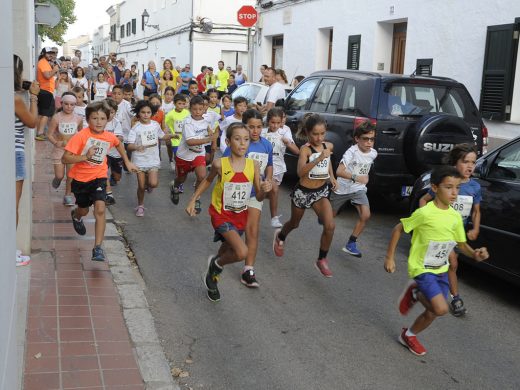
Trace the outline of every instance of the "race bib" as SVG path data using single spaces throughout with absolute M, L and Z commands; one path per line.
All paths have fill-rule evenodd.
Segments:
M 364 176 L 368 175 L 372 164 L 368 163 L 354 163 L 352 171 L 352 174 L 359 176 Z
M 144 129 L 141 133 L 141 142 L 143 146 L 148 147 L 154 146 L 157 145 L 158 139 L 156 130 L 152 129 Z
M 105 99 L 107 97 L 107 93 L 106 90 L 100 90 L 98 89 L 96 94 L 95 97 L 95 98 L 100 99 Z
M 264 135 L 264 137 L 271 143 L 273 150 L 273 156 L 278 156 L 283 155 L 284 151 L 284 146 L 285 146 L 282 139 L 282 136 L 276 132 L 269 132 Z
M 261 175 L 264 175 L 266 167 L 267 167 L 268 159 L 268 154 L 265 153 L 251 152 L 247 154 L 249 159 L 250 158 L 254 160 L 259 162 L 260 172 Z
M 329 172 L 330 157 L 328 157 L 321 161 L 310 170 L 308 174 L 308 178 L 317 180 L 320 179 L 327 179 L 330 177 Z M 320 157 L 321 153 L 313 153 L 309 158 L 309 162 L 313 162 L 315 160 Z
M 430 241 L 424 258 L 424 267 L 428 269 L 435 269 L 443 266 L 448 265 L 448 258 L 450 253 L 456 245 L 454 241 L 442 242 Z
M 238 213 L 247 209 L 248 202 L 251 195 L 252 184 L 249 182 L 244 183 L 240 183 L 226 182 L 224 185 L 223 199 L 224 205 L 224 210 L 233 212 Z
M 457 211 L 458 211 L 463 218 L 466 218 L 470 216 L 471 211 L 473 203 L 473 197 L 471 196 L 463 195 L 459 195 L 454 203 L 450 205 Z
M 175 120 L 174 123 L 174 132 L 178 134 L 182 134 L 183 130 L 184 130 L 184 126 L 185 122 L 184 120 Z
M 59 125 L 58 129 L 60 134 L 68 136 L 73 135 L 77 132 L 77 127 L 78 127 L 77 123 L 59 123 Z
M 85 146 L 81 154 L 85 156 L 90 148 L 95 147 L 95 151 L 94 155 L 90 157 L 87 161 L 94 165 L 99 165 L 103 163 L 110 147 L 110 143 L 106 141 L 101 140 L 94 138 L 89 138 L 87 141 Z

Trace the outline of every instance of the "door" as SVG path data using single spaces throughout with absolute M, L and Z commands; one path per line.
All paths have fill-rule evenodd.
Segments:
M 272 39 L 272 52 L 271 67 L 278 69 L 283 69 L 283 35 L 278 35 L 280 36 L 273 36 Z
M 405 51 L 406 45 L 407 23 L 405 22 L 403 23 L 398 23 L 394 24 L 392 54 L 391 73 L 399 74 L 403 74 L 404 70 Z

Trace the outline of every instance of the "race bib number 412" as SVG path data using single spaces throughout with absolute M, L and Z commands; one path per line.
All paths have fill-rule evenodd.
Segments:
M 251 195 L 252 184 L 248 182 L 244 183 L 240 183 L 226 182 L 224 186 L 223 196 L 224 210 L 238 213 L 247 209 L 248 202 Z

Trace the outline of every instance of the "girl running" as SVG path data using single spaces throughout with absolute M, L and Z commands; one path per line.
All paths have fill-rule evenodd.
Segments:
M 62 95 L 66 92 L 69 92 L 71 88 L 71 85 L 68 72 L 65 70 L 60 70 L 58 78 L 56 81 L 55 98 L 55 105 L 56 109 L 60 108 L 61 106 L 61 99 Z
M 270 142 L 273 148 L 273 187 L 269 197 L 271 217 L 271 226 L 275 228 L 283 227 L 279 219 L 282 215 L 278 215 L 278 201 L 279 187 L 281 183 L 285 172 L 287 171 L 284 156 L 287 148 L 294 154 L 298 155 L 300 151 L 294 142 L 292 136 L 290 129 L 286 126 L 282 127 L 284 114 L 283 110 L 279 108 L 271 108 L 267 114 L 267 121 L 268 127 L 262 131 L 262 136 Z
M 264 199 L 265 193 L 270 191 L 272 184 L 268 181 L 261 181 L 261 177 L 258 163 L 251 159 L 245 157 L 248 148 L 250 135 L 244 124 L 234 123 L 227 128 L 226 135 L 226 141 L 230 148 L 230 156 L 215 160 L 208 174 L 198 187 L 191 199 L 186 209 L 187 214 L 194 217 L 197 213 L 196 208 L 197 199 L 211 186 L 215 176 L 219 176 L 217 183 L 213 188 L 211 204 L 209 210 L 212 225 L 215 230 L 214 242 L 223 241 L 216 256 L 209 256 L 208 270 L 204 278 L 208 298 L 212 301 L 220 301 L 220 293 L 218 289 L 219 276 L 225 265 L 241 261 L 248 255 L 248 247 L 240 238 L 247 224 L 249 195 L 254 185 L 256 195 L 256 199 L 260 202 Z
M 53 164 L 55 176 L 51 184 L 54 189 L 58 189 L 65 175 L 65 171 L 69 171 L 71 164 L 66 165 L 62 163 L 62 158 L 64 153 L 64 149 L 69 139 L 81 129 L 83 125 L 83 119 L 78 115 L 73 112 L 76 104 L 77 98 L 72 92 L 65 92 L 61 98 L 61 111 L 57 112 L 52 118 L 49 125 L 48 139 L 54 146 L 51 156 Z M 63 204 L 67 206 L 72 206 L 75 204 L 71 189 L 71 179 L 67 178 L 66 183 L 65 195 L 63 199 Z
M 163 101 L 161 106 L 161 110 L 163 111 L 165 116 L 172 110 L 175 108 L 174 99 L 175 94 L 175 90 L 171 87 L 169 87 L 169 86 L 165 88 L 163 95 Z
M 221 121 L 224 121 L 225 118 L 234 114 L 235 110 L 232 106 L 232 99 L 230 95 L 224 95 L 221 100 L 222 101 L 221 114 Z
M 157 145 L 160 139 L 171 139 L 171 135 L 165 135 L 159 124 L 151 119 L 155 113 L 156 107 L 152 104 L 150 100 L 139 100 L 134 109 L 138 121 L 129 132 L 128 139 L 129 144 L 128 148 L 132 153 L 132 161 L 138 169 L 137 176 L 138 184 L 137 195 L 138 205 L 135 210 L 137 217 L 144 217 L 144 196 L 146 188 L 151 189 L 156 188 L 158 184 L 158 172 L 160 165 L 159 150 Z
M 336 188 L 336 182 L 333 173 L 330 157 L 333 151 L 333 143 L 325 142 L 326 126 L 325 120 L 319 114 L 308 114 L 303 117 L 303 122 L 297 135 L 305 135 L 308 141 L 300 150 L 297 171 L 299 181 L 290 195 L 292 199 L 290 220 L 283 225 L 281 229 L 275 229 L 273 243 L 273 250 L 276 256 L 281 257 L 284 252 L 284 243 L 289 233 L 298 227 L 306 209 L 313 208 L 319 220 L 323 222 L 323 231 L 321 237 L 318 259 L 315 265 L 324 277 L 333 277 L 328 264 L 327 256 L 333 236 L 335 228 L 332 209 L 328 198 L 330 191 L 330 187 Z
M 86 119 L 86 111 L 85 96 L 85 92 L 82 87 L 73 87 L 72 91 L 71 91 L 76 97 L 76 104 L 74 108 L 74 113 L 82 117 L 83 123 L 82 128 L 84 128 L 88 127 L 88 123 Z
M 477 156 L 477 151 L 474 145 L 468 144 L 458 144 L 450 152 L 447 159 L 447 164 L 455 167 L 461 176 L 462 179 L 457 199 L 451 206 L 461 214 L 468 239 L 474 241 L 479 236 L 481 214 L 480 211 L 480 203 L 482 199 L 481 188 L 479 183 L 471 177 L 475 167 Z M 457 317 L 465 314 L 466 309 L 462 300 L 459 295 L 457 274 L 458 262 L 458 256 L 455 251 L 451 251 L 449 258 L 449 267 L 448 274 L 449 286 L 452 299 L 450 303 L 452 314 Z M 422 207 L 435 198 L 435 193 L 431 190 L 421 198 L 418 205 Z M 472 229 L 467 228 L 470 221 L 472 225 Z

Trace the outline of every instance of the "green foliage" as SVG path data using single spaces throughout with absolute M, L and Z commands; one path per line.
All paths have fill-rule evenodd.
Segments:
M 42 39 L 47 38 L 55 42 L 59 45 L 63 45 L 64 41 L 63 37 L 67 30 L 69 25 L 73 24 L 77 20 L 74 14 L 75 4 L 75 0 L 48 0 L 48 2 L 53 4 L 57 6 L 60 11 L 61 15 L 61 19 L 58 25 L 53 28 L 48 26 L 38 25 L 38 33 Z

